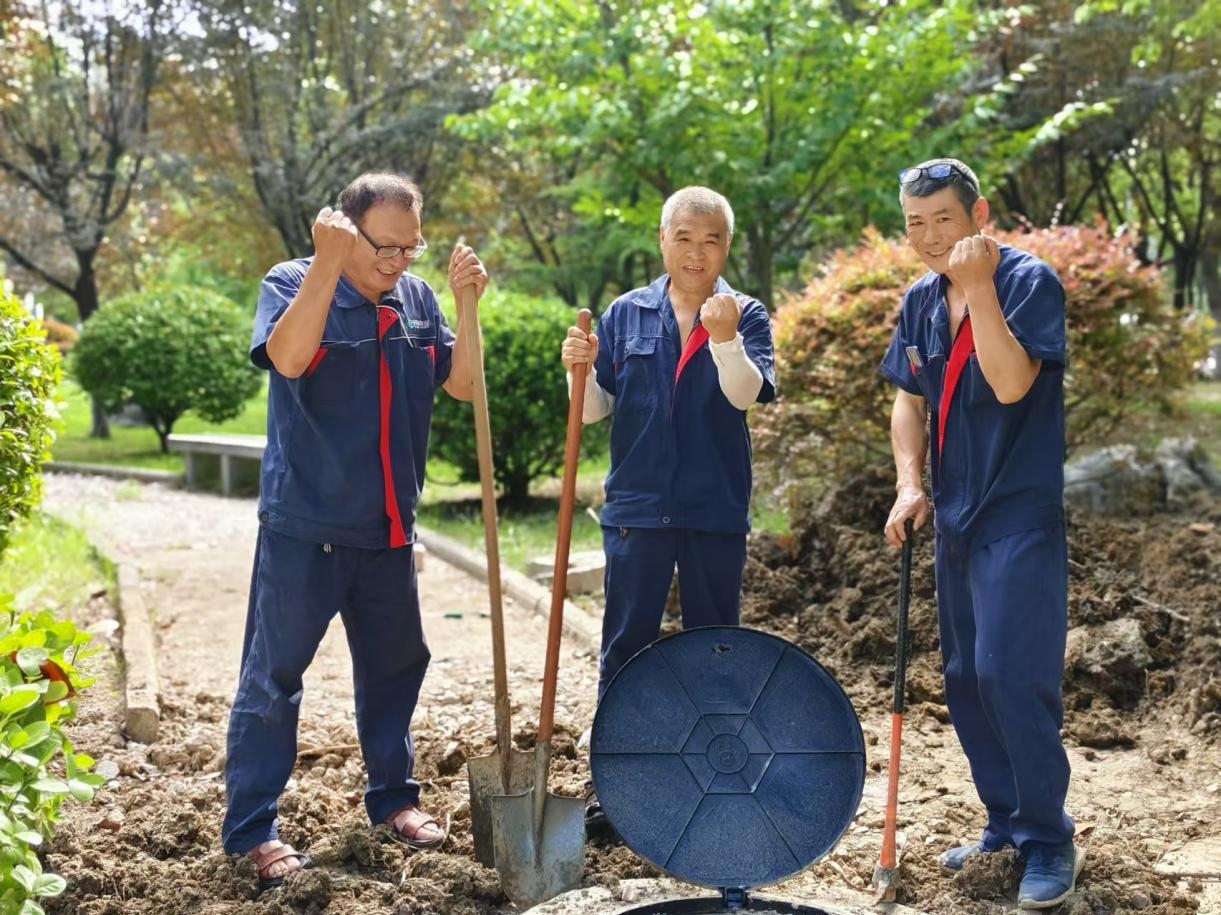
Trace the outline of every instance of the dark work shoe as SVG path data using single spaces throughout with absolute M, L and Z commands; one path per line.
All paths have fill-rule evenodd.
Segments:
M 1076 879 L 1083 867 L 1085 854 L 1084 850 L 1069 842 L 1059 845 L 1033 844 L 1026 856 L 1026 865 L 1019 889 L 1018 904 L 1020 909 L 1041 909 L 1053 907 L 1064 901 L 1074 891 Z
M 940 855 L 938 860 L 941 866 L 947 870 L 956 871 L 961 870 L 968 859 L 978 854 L 993 853 L 1001 850 L 1007 847 L 1011 847 L 1009 843 L 1004 843 L 995 847 L 986 845 L 983 840 L 950 849 Z

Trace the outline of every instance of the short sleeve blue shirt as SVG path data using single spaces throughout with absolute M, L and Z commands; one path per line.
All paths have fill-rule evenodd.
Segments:
M 274 531 L 302 539 L 363 548 L 390 547 L 390 531 L 381 450 L 381 356 L 384 350 L 390 379 L 389 446 L 397 507 L 409 542 L 413 542 L 415 509 L 423 486 L 435 389 L 449 377 L 455 337 L 441 313 L 434 291 L 420 278 L 406 273 L 377 306 L 366 299 L 343 277 L 336 288 L 319 350 L 307 372 L 293 380 L 276 372 L 266 353 L 266 341 L 299 289 L 312 258 L 280 263 L 268 273 L 261 287 L 251 346 L 251 361 L 270 372 L 267 445 L 261 471 L 260 520 Z M 378 311 L 390 308 L 398 319 L 378 343 Z
M 945 277 L 931 272 L 915 283 L 904 297 L 898 325 L 880 368 L 883 376 L 909 393 L 924 398 L 930 410 L 932 453 L 930 472 L 937 531 L 978 545 L 1011 534 L 1063 521 L 1063 462 L 1065 454 L 1065 423 L 1063 385 L 1066 354 L 1064 290 L 1052 267 L 1023 250 L 1002 245 L 995 281 L 1002 312 L 1013 335 L 1032 358 L 1042 359 L 1041 371 L 1025 397 L 1013 405 L 1000 403 L 985 379 L 973 352 L 962 372 L 946 422 L 944 453 L 940 453 L 937 438 L 946 365 L 952 347 Z
M 683 356 L 678 325 L 668 294 L 669 277 L 664 275 L 650 285 L 625 294 L 611 304 L 598 322 L 599 352 L 594 370 L 598 384 L 616 397 L 611 428 L 611 466 L 606 482 L 606 503 L 600 516 L 604 525 L 624 527 L 685 528 L 728 533 L 746 533 L 750 529 L 749 506 L 752 482 L 751 449 L 746 412 L 733 407 L 720 389 L 717 370 L 706 340 L 689 354 L 679 373 Z M 765 403 L 775 398 L 774 356 L 769 315 L 761 302 L 733 290 L 723 279 L 718 279 L 715 292 L 733 294 L 743 306 L 739 326 L 747 356 L 759 369 L 764 380 L 757 401 Z

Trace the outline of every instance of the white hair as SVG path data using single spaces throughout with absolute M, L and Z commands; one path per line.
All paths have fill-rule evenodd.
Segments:
M 666 200 L 662 209 L 660 224 L 662 230 L 666 230 L 676 214 L 681 211 L 700 215 L 722 213 L 726 219 L 728 235 L 732 237 L 734 230 L 734 212 L 727 199 L 718 192 L 702 186 L 688 186 L 677 191 Z

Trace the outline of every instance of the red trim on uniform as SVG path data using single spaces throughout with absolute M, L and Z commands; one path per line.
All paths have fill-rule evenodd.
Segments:
M 702 324 L 694 327 L 689 336 L 685 347 L 682 353 L 676 371 L 675 382 L 676 386 L 685 366 L 709 338 L 709 333 Z
M 386 513 L 390 522 L 390 547 L 395 548 L 407 545 L 407 538 L 402 522 L 395 490 L 391 458 L 390 433 L 392 382 L 389 366 L 382 343 L 388 330 L 398 322 L 398 316 L 392 308 L 379 309 L 379 349 L 380 453 L 383 473 Z
M 313 374 L 328 353 L 328 349 L 324 347 L 320 347 L 315 354 L 304 373 L 307 378 Z
M 954 397 L 961 374 L 975 348 L 969 315 L 965 315 L 952 347 L 945 374 L 939 412 L 938 445 L 939 461 L 943 453 L 943 446 L 948 420 Z

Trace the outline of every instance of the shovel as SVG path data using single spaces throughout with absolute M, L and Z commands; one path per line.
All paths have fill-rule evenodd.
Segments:
M 469 759 L 467 763 L 472 827 L 476 861 L 490 868 L 494 865 L 492 802 L 494 796 L 528 791 L 533 784 L 533 759 L 530 753 L 513 749 L 511 737 L 510 702 L 507 677 L 500 568 L 491 435 L 481 338 L 474 289 L 465 287 L 460 298 L 459 305 L 474 383 L 474 409 L 478 465 L 482 494 L 482 510 L 486 549 L 493 648 L 496 748 L 491 754 Z
M 493 798 L 493 818 L 496 865 L 504 891 L 519 908 L 529 908 L 579 886 L 584 868 L 584 799 L 561 797 L 547 792 L 560 645 L 575 501 L 576 472 L 580 446 L 582 414 L 588 364 L 574 366 L 569 411 L 547 645 L 537 740 L 535 747 L 533 788 L 517 795 Z M 588 334 L 593 316 L 588 310 L 581 310 L 577 326 Z
M 902 723 L 905 705 L 905 690 L 907 651 L 907 630 L 910 595 L 912 556 L 914 533 L 913 520 L 907 519 L 905 523 L 905 538 L 902 548 L 895 663 L 894 691 L 887 798 L 883 842 L 879 863 L 874 870 L 875 903 L 895 901 L 899 883 L 899 873 L 896 837 L 898 788 L 901 750 Z

